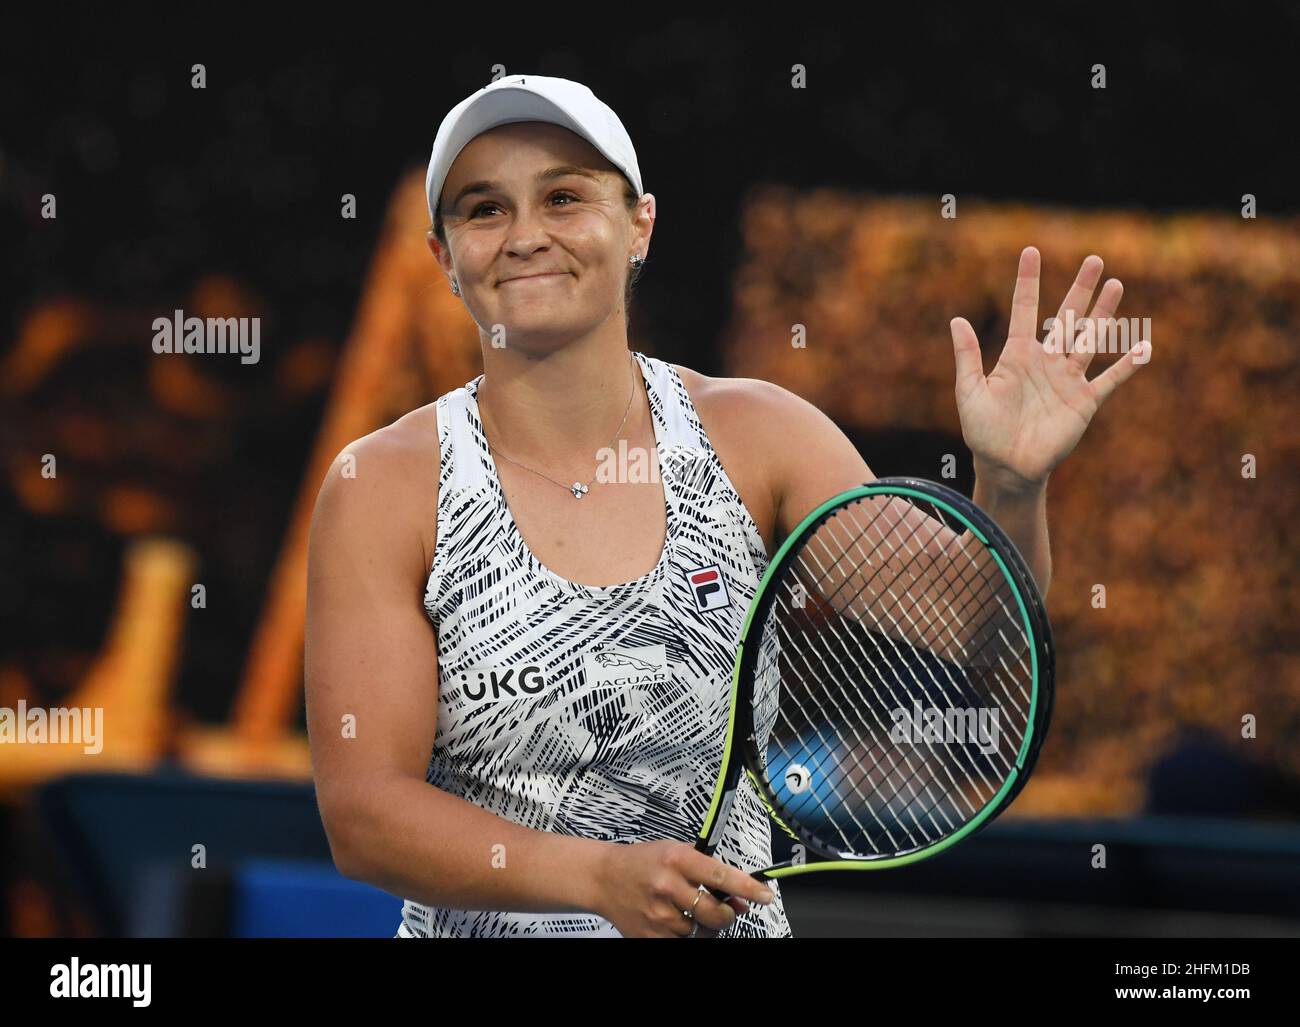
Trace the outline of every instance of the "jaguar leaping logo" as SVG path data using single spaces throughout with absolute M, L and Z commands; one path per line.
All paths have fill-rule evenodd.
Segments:
M 625 654 L 611 651 L 595 652 L 593 656 L 598 665 L 603 668 L 610 667 L 629 667 L 634 670 L 646 672 L 654 672 L 660 670 L 657 666 L 643 659 Z

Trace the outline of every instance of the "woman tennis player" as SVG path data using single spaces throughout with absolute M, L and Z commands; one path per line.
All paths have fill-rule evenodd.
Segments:
M 340 452 L 319 493 L 310 540 L 306 665 L 309 726 L 321 813 L 340 872 L 406 898 L 397 936 L 790 936 L 779 887 L 738 870 L 771 864 L 769 820 L 746 780 L 714 859 L 692 846 L 712 797 L 726 735 L 731 671 L 745 613 L 774 547 L 822 500 L 876 477 L 834 422 L 799 397 L 765 381 L 711 378 L 629 349 L 628 292 L 650 249 L 656 200 L 644 191 L 633 145 L 617 116 L 581 83 L 519 74 L 496 81 L 451 109 L 438 132 L 427 174 L 431 251 L 480 330 L 484 374 Z M 1021 256 L 1008 340 L 994 373 L 984 377 L 976 334 L 965 319 L 952 320 L 958 409 L 977 472 L 976 502 L 1000 523 L 1022 552 L 1045 593 L 1051 571 L 1044 496 L 1049 473 L 1074 447 L 1098 406 L 1141 362 L 1139 347 L 1089 383 L 1087 353 L 1037 342 L 1039 253 L 1028 247 Z M 1060 310 L 1081 318 L 1089 307 L 1103 264 L 1089 256 Z M 1112 316 L 1122 291 L 1114 279 L 1100 291 L 1092 318 Z M 720 903 L 706 886 L 734 896 Z

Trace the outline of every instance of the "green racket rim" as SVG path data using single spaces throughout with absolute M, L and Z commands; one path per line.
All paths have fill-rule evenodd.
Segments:
M 765 878 L 780 878 L 816 871 L 885 869 L 907 865 L 934 856 L 978 831 L 1004 809 L 1006 800 L 1023 780 L 1027 761 L 1037 750 L 1047 725 L 1037 728 L 1044 669 L 1039 658 L 1040 645 L 1048 661 L 1051 654 L 1050 628 L 1040 598 L 1033 604 L 1039 616 L 1032 619 L 1022 591 L 1033 587 L 1031 575 L 1014 545 L 994 522 L 966 497 L 938 483 L 906 478 L 881 478 L 833 496 L 811 511 L 787 537 L 768 565 L 745 617 L 733 670 L 726 747 L 711 803 L 698 839 L 702 848 L 712 832 L 724 797 L 738 782 L 729 778 L 739 776 L 732 768 L 740 681 L 747 644 L 759 610 L 766 610 L 771 582 L 784 568 L 789 553 L 803 538 L 808 528 L 832 511 L 851 502 L 871 496 L 909 496 L 941 508 L 973 534 L 992 555 L 1015 597 L 1031 654 L 1031 700 L 1025 735 L 1010 773 L 1002 785 L 975 816 L 954 833 L 906 854 L 878 859 L 839 859 L 770 868 L 761 875 Z M 779 801 L 757 774 L 748 773 L 770 815 L 787 834 L 812 848 L 807 839 L 798 837 L 779 814 Z M 988 522 L 982 529 L 964 507 Z M 999 549 L 1005 548 L 1015 569 L 1014 573 Z M 1034 620 L 1041 621 L 1041 629 L 1035 629 Z

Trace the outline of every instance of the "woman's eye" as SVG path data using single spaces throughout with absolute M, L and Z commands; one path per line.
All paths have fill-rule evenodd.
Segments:
M 498 208 L 497 204 L 490 202 L 484 202 L 475 207 L 469 215 L 471 219 L 477 218 L 480 212 L 487 208 Z M 579 198 L 571 193 L 564 191 L 553 193 L 551 199 L 557 199 L 563 197 L 575 201 Z

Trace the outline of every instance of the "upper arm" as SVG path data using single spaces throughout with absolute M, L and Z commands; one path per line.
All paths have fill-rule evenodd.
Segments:
M 765 382 L 767 386 L 762 402 L 769 410 L 770 465 L 777 505 L 777 526 L 781 539 L 787 537 L 807 515 L 832 496 L 873 481 L 876 477 L 854 445 L 837 425 L 817 407 L 788 390 Z
M 856 447 L 829 417 L 810 403 L 786 389 L 761 379 L 712 379 L 708 393 L 714 423 L 722 424 L 732 445 L 743 450 L 745 463 L 760 475 L 773 513 L 776 543 L 781 543 L 809 512 L 834 495 L 876 479 Z
M 436 432 L 414 431 L 400 422 L 350 444 L 333 462 L 318 495 L 309 540 L 305 659 L 307 719 L 318 802 L 331 847 L 340 866 L 347 860 L 349 811 L 383 781 L 397 776 L 424 777 L 437 726 L 438 694 L 436 636 L 422 608 L 431 528 L 423 526 L 436 509 L 438 453 Z

